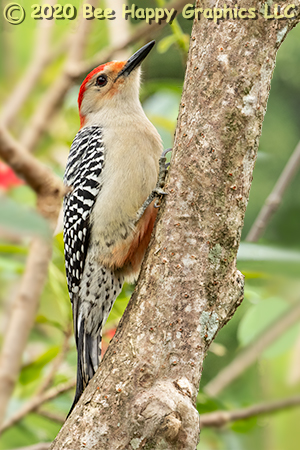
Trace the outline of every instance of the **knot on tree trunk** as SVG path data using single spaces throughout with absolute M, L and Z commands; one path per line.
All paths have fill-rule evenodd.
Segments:
M 181 419 L 181 418 L 178 412 L 173 412 L 165 416 L 165 417 L 162 424 L 160 428 L 160 430 L 165 436 L 167 441 L 174 441 L 177 437 L 179 433 L 182 424 Z
M 134 443 L 130 442 L 132 448 L 138 449 L 143 448 L 150 448 L 169 449 L 168 445 L 172 443 L 172 448 L 181 449 L 195 449 L 198 441 L 199 429 L 200 424 L 199 415 L 191 400 L 193 388 L 189 381 L 186 378 L 172 381 L 157 381 L 148 391 L 138 394 L 134 403 L 134 411 L 139 410 L 138 417 L 139 429 L 143 431 L 143 435 L 135 439 Z M 141 422 L 145 423 L 141 428 Z M 192 447 L 189 446 L 192 441 Z

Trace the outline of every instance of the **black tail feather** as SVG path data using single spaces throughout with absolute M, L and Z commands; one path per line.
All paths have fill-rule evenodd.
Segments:
M 100 363 L 101 357 L 101 345 L 102 335 L 101 331 L 97 336 L 93 336 L 85 332 L 85 327 L 84 320 L 82 320 L 79 331 L 79 335 L 77 345 L 78 356 L 77 357 L 77 378 L 75 396 L 73 403 L 67 417 L 68 418 L 81 396 L 81 395 L 89 382 L 93 377 Z

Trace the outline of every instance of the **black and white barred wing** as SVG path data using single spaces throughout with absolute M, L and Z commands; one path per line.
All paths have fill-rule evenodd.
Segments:
M 73 190 L 65 196 L 63 208 L 64 210 L 64 229 L 65 259 L 66 271 L 68 286 L 71 302 L 74 303 L 79 291 L 81 278 L 83 273 L 89 244 L 90 230 L 90 217 L 97 197 L 101 189 L 100 177 L 104 163 L 104 150 L 101 131 L 100 127 L 93 126 L 82 128 L 75 137 L 70 150 L 63 182 Z M 75 336 L 77 337 L 76 329 Z

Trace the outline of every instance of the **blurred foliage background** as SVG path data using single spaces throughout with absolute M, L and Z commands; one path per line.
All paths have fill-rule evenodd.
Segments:
M 205 362 L 197 406 L 201 414 L 217 410 L 230 410 L 295 395 L 300 391 L 300 327 L 297 321 L 282 333 L 262 352 L 258 352 L 255 362 L 248 367 L 215 397 L 210 396 L 206 386 L 229 364 L 250 345 L 262 339 L 265 333 L 299 302 L 300 292 L 300 170 L 288 187 L 279 207 L 258 244 L 242 243 L 237 266 L 246 277 L 245 299 L 232 320 L 218 335 Z M 62 233 L 53 238 L 53 257 L 49 269 L 49 277 L 41 298 L 39 310 L 23 358 L 23 366 L 6 416 L 11 417 L 34 397 L 46 378 L 52 373 L 51 386 L 56 387 L 75 378 L 76 366 L 76 354 L 72 331 L 71 311 L 65 278 Z M 300 26 L 290 33 L 279 51 L 262 134 L 242 239 L 246 236 L 300 138 Z M 0 332 L 3 339 L 16 291 L 24 270 L 30 239 L 34 234 L 49 235 L 46 223 L 35 212 L 35 194 L 0 160 Z M 183 81 L 189 38 L 192 22 L 184 19 L 179 14 L 172 26 L 168 25 L 156 34 L 157 45 L 143 64 L 143 82 L 141 98 L 146 114 L 159 130 L 166 148 L 172 145 Z M 299 448 L 300 434 L 300 409 L 296 408 L 236 422 L 222 429 L 202 429 L 199 450 L 250 450 L 254 448 L 268 450 L 295 450 Z M 28 13 L 24 22 L 18 26 L 9 25 L 0 14 L 1 33 L 0 38 L 0 91 L 1 105 L 5 103 L 30 62 L 35 42 L 38 23 L 29 17 L 32 1 L 19 0 Z M 0 450 L 4 450 L 51 440 L 55 437 L 72 402 L 73 394 L 72 389 L 43 404 L 38 411 L 27 414 L 0 436 Z M 69 90 L 62 105 L 39 142 L 34 154 L 61 178 L 71 142 L 79 127 L 77 107 L 78 83 Z M 67 36 L 76 32 L 76 21 L 56 20 L 53 27 L 52 45 L 57 55 L 45 69 L 20 112 L 13 120 L 10 130 L 18 138 L 22 133 L 42 96 L 62 69 L 68 47 Z M 84 56 L 90 57 L 110 44 L 109 22 L 94 20 Z M 104 343 L 106 347 L 128 302 L 133 286 L 126 285 L 117 301 L 105 327 Z M 138 7 L 157 7 L 163 5 L 163 1 L 139 1 Z M 130 33 L 140 21 L 127 21 Z M 55 363 L 63 348 L 64 356 L 59 364 Z M 78 7 L 80 2 L 73 0 L 72 4 Z M 132 50 L 144 42 L 138 42 Z M 2 10 L 7 2 L 2 1 Z

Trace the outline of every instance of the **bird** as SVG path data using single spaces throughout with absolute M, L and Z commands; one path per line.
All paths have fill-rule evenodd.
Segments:
M 131 282 L 137 279 L 146 249 L 150 240 L 157 213 L 155 198 L 164 196 L 163 188 L 166 169 L 161 138 L 155 127 L 146 117 L 139 99 L 141 64 L 156 42 L 151 40 L 125 61 L 114 61 L 98 66 L 87 75 L 80 87 L 78 98 L 80 128 L 71 145 L 64 176 L 64 183 L 67 190 L 63 204 L 63 227 L 66 276 L 73 314 L 74 332 L 77 350 L 77 377 L 75 397 L 69 415 L 92 378 L 100 365 L 102 330 L 115 300 L 121 291 L 125 280 Z

